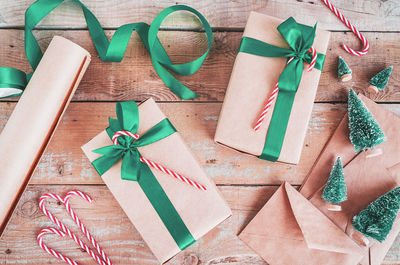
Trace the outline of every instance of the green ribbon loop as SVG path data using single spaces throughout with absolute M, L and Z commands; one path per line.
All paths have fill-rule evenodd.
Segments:
M 122 136 L 118 137 L 118 145 L 113 145 L 102 147 L 93 151 L 94 152 L 103 155 L 92 162 L 94 167 L 101 176 L 118 162 L 122 158 L 121 175 L 122 179 L 130 181 L 137 181 L 140 186 L 167 229 L 181 250 L 195 242 L 195 240 L 179 215 L 177 211 L 148 166 L 140 161 L 140 154 L 137 148 L 151 144 L 169 136 L 177 131 L 168 119 L 164 119 L 150 129 L 137 140 L 127 136 Z M 137 105 L 134 101 L 118 102 L 116 108 L 117 119 L 113 119 L 109 118 L 109 126 L 106 131 L 111 140 L 115 132 L 123 130 L 137 133 L 139 125 L 139 114 Z
M 182 99 L 192 99 L 199 96 L 177 80 L 168 70 L 184 76 L 191 75 L 199 70 L 207 56 L 211 46 L 213 38 L 211 26 L 201 13 L 190 7 L 183 5 L 177 5 L 166 8 L 156 17 L 151 25 L 142 22 L 126 24 L 118 28 L 110 41 L 108 39 L 99 22 L 92 12 L 79 0 L 72 0 L 81 7 L 86 21 L 89 32 L 99 56 L 102 61 L 111 62 L 120 62 L 125 54 L 129 40 L 133 31 L 136 31 L 146 48 L 150 53 L 153 66 L 158 75 L 170 90 Z M 208 47 L 205 53 L 198 58 L 190 62 L 183 64 L 173 64 L 169 56 L 158 39 L 157 34 L 163 20 L 170 14 L 177 11 L 186 11 L 195 14 L 200 20 L 205 30 L 208 40 Z M 33 70 L 35 70 L 43 55 L 38 43 L 32 32 L 33 28 L 54 9 L 65 1 L 63 0 L 37 0 L 25 11 L 25 50 L 26 56 Z M 13 68 L 2 67 L 0 70 L 0 98 L 20 95 L 25 87 L 30 77 L 23 72 Z
M 248 37 L 243 37 L 238 51 L 264 57 L 280 57 L 293 58 L 286 66 L 280 75 L 278 84 L 279 92 L 276 100 L 272 117 L 269 126 L 263 150 L 259 158 L 271 161 L 275 161 L 279 158 L 291 111 L 294 99 L 301 80 L 304 68 L 304 62 L 311 63 L 312 58 L 312 54 L 307 52 L 313 44 L 315 36 L 316 26 L 312 27 L 296 23 L 295 19 L 291 17 L 279 25 L 277 29 L 291 48 L 287 49 L 279 47 Z M 315 69 L 322 70 L 326 55 L 318 53 L 316 62 L 314 66 Z

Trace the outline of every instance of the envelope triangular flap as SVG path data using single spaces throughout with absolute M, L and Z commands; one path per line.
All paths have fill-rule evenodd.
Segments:
M 310 248 L 335 252 L 353 254 L 359 252 L 361 256 L 361 250 L 357 244 L 353 241 L 315 207 L 289 184 L 285 183 L 285 189 L 295 218 L 303 234 L 305 240 Z
M 269 240 L 272 238 L 287 238 L 291 240 L 304 241 L 303 235 L 290 209 L 290 205 L 282 184 L 265 205 L 257 214 L 240 234 L 254 235 L 258 237 L 263 237 Z M 273 227 L 273 230 L 268 228 Z

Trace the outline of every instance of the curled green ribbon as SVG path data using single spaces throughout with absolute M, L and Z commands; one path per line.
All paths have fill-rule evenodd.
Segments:
M 280 75 L 278 84 L 279 92 L 276 100 L 272 117 L 269 126 L 263 150 L 259 158 L 271 161 L 275 161 L 279 158 L 296 92 L 297 92 L 302 76 L 304 68 L 303 62 L 311 63 L 312 58 L 312 54 L 307 52 L 314 42 L 316 26 L 311 27 L 297 23 L 294 18 L 291 17 L 276 27 L 291 49 L 286 49 L 268 44 L 259 40 L 247 37 L 243 37 L 238 52 L 242 52 L 265 57 L 280 57 L 293 58 L 286 66 Z M 322 70 L 326 55 L 318 53 L 316 63 L 314 69 Z
M 125 53 L 132 32 L 136 31 L 147 49 L 150 53 L 153 66 L 159 76 L 170 90 L 182 99 L 192 99 L 199 96 L 177 80 L 168 70 L 184 76 L 191 75 L 199 70 L 207 56 L 211 46 L 213 38 L 211 26 L 201 13 L 191 7 L 183 5 L 176 5 L 167 8 L 157 15 L 151 25 L 142 22 L 126 24 L 118 28 L 109 42 L 99 22 L 92 12 L 79 0 L 72 0 L 81 7 L 92 39 L 101 61 L 117 62 L 121 61 Z M 173 64 L 170 58 L 157 37 L 158 32 L 162 22 L 168 15 L 177 11 L 186 11 L 195 14 L 200 20 L 203 26 L 208 39 L 208 47 L 204 54 L 198 58 L 190 62 L 182 64 Z M 54 9 L 65 1 L 63 0 L 37 0 L 25 11 L 25 25 L 24 29 L 25 37 L 25 50 L 26 56 L 33 70 L 35 70 L 42 57 L 42 52 L 37 41 L 32 32 L 33 28 Z M 5 67 L 0 68 L 0 97 L 8 97 L 20 95 L 27 84 L 31 74 L 28 75 L 21 71 L 16 69 Z
M 136 148 L 154 143 L 176 132 L 176 130 L 168 119 L 164 119 L 150 129 L 137 140 L 127 136 L 122 136 L 118 137 L 118 145 L 113 145 L 107 146 L 94 150 L 93 152 L 104 155 L 92 162 L 94 167 L 101 176 L 118 162 L 122 158 L 121 175 L 122 179 L 130 181 L 137 181 L 140 186 L 153 207 L 180 249 L 183 250 L 195 242 L 195 240 L 179 215 L 177 211 L 148 166 L 140 161 L 140 153 Z M 117 120 L 109 118 L 109 126 L 106 131 L 111 140 L 115 132 L 123 130 L 136 133 L 139 126 L 139 114 L 137 105 L 134 101 L 118 102 L 116 108 Z

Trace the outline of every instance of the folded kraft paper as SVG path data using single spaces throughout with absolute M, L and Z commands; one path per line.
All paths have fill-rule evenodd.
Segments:
M 258 132 L 253 129 L 259 115 L 286 65 L 287 57 L 265 57 L 239 51 L 235 61 L 219 119 L 215 137 L 215 141 L 219 143 L 245 153 L 259 157 L 263 152 L 270 121 L 275 107 L 275 100 Z M 304 63 L 304 69 L 298 89 L 295 95 L 281 149 L 277 161 L 296 164 L 299 162 L 302 148 L 312 110 L 321 72 L 317 69 L 307 72 L 308 63 Z M 251 12 L 244 31 L 243 37 L 249 37 L 271 45 L 288 49 L 288 44 L 277 29 L 283 21 L 276 18 L 254 12 Z M 312 45 L 319 54 L 326 54 L 330 33 L 317 28 L 315 38 Z M 304 25 L 293 23 L 298 27 L 305 27 Z M 307 26 L 308 30 L 313 28 Z M 300 60 L 299 65 L 304 62 Z M 289 103 L 287 109 L 290 111 Z
M 57 36 L 52 39 L 36 70 L 32 76 L 24 92 L 0 135 L 0 234 L 2 234 L 11 215 L 32 174 L 64 113 L 89 64 L 91 58 L 89 53 L 81 47 L 66 39 Z
M 139 140 L 134 140 L 130 147 L 141 140 L 141 144 L 149 134 L 157 139 L 149 144 L 141 145 L 134 150 L 127 148 L 128 152 L 133 151 L 129 159 L 125 156 L 121 159 L 116 158 L 112 155 L 109 156 L 110 160 L 115 160 L 114 165 L 103 171 L 97 162 L 102 156 L 92 151 L 100 148 L 112 150 L 113 141 L 110 139 L 109 128 L 95 137 L 81 148 L 97 170 L 105 183 L 128 217 L 159 261 L 163 263 L 194 242 L 231 215 L 231 211 L 212 181 L 207 175 L 193 156 L 178 132 L 174 132 L 164 137 L 154 136 L 163 130 L 157 125 L 168 124 L 167 128 L 173 128 L 153 99 L 149 99 L 139 105 L 137 115 L 133 108 L 122 108 L 123 104 L 130 102 L 117 103 L 117 112 L 118 122 L 124 126 L 128 126 L 132 119 L 136 119 L 136 125 L 131 126 L 135 131 L 124 129 L 139 135 Z M 147 166 L 141 162 L 136 163 L 131 157 L 138 153 L 144 157 L 205 186 L 207 190 L 200 190 L 169 175 L 152 167 L 148 167 L 151 171 L 146 173 Z M 134 175 L 134 171 L 142 171 L 130 179 L 122 179 L 123 175 Z M 146 186 L 149 178 L 154 178 L 153 183 L 147 191 Z M 167 201 L 167 205 L 159 206 Z M 164 211 L 168 206 L 168 212 Z M 182 231 L 179 235 L 176 231 Z M 110 119 L 110 124 L 114 123 Z M 157 127 L 157 132 L 153 131 Z M 107 163 L 106 159 L 102 161 Z
M 289 183 L 285 182 L 274 194 L 259 212 L 240 234 L 239 237 L 265 260 L 271 265 L 340 265 L 356 265 L 362 258 L 362 249 L 347 235 L 295 189 Z

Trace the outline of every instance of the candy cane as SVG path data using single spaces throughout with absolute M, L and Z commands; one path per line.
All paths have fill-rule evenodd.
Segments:
M 53 233 L 59 235 L 60 237 L 64 237 L 65 235 L 65 233 L 57 229 L 51 228 L 46 228 L 42 230 L 41 230 L 37 237 L 37 241 L 39 245 L 43 250 L 57 258 L 71 265 L 79 265 L 78 263 L 71 259 L 57 252 L 51 248 L 47 247 L 47 245 L 43 243 L 43 235 Z
M 94 200 L 88 195 L 80 191 L 69 191 L 64 198 L 65 206 L 67 211 L 78 226 L 85 235 L 92 245 L 96 249 L 98 253 L 100 253 L 103 259 L 103 260 L 107 262 L 107 264 L 112 265 L 111 261 L 103 250 L 94 238 L 86 228 L 75 213 L 71 207 L 69 201 L 72 196 L 79 196 L 84 199 L 90 203 Z
M 97 255 L 83 242 L 57 218 L 50 212 L 48 211 L 44 205 L 45 200 L 49 198 L 52 198 L 59 201 L 63 203 L 65 203 L 65 199 L 61 197 L 58 195 L 51 193 L 46 193 L 41 196 L 39 200 L 39 206 L 43 213 L 61 229 L 61 231 L 68 235 L 71 238 L 83 249 L 99 264 L 102 265 L 110 265 L 112 264 L 106 263 Z
M 344 44 L 343 43 L 342 47 L 347 52 L 354 55 L 361 56 L 366 55 L 369 49 L 369 44 L 365 37 L 358 31 L 356 27 L 349 22 L 338 9 L 331 4 L 329 0 L 322 0 L 326 5 L 351 31 L 355 34 L 356 34 L 358 38 L 362 41 L 363 45 L 363 49 L 360 51 L 353 50 L 353 49 Z
M 157 169 L 177 179 L 201 190 L 206 191 L 207 189 L 206 187 L 192 180 L 164 167 L 161 165 L 154 162 L 143 157 L 140 157 L 140 161 L 146 164 L 147 165 Z
M 278 86 L 280 82 L 277 82 L 267 101 L 267 102 L 264 106 L 253 129 L 256 131 L 258 131 L 263 123 L 268 112 L 273 102 L 277 96 L 279 90 Z M 312 71 L 316 63 L 317 58 L 317 54 L 316 50 L 312 47 L 309 48 L 308 52 L 312 53 L 312 58 L 307 70 L 308 72 Z M 286 65 L 288 65 L 293 59 L 293 57 L 291 57 L 288 61 Z
M 143 157 L 140 157 L 140 161 L 146 164 L 147 165 L 157 169 L 185 183 L 203 191 L 206 191 L 207 189 L 205 186 L 199 183 L 181 175 L 173 171 L 168 169 L 161 165 L 154 162 Z M 139 135 L 126 131 L 118 131 L 113 135 L 112 139 L 114 145 L 118 145 L 118 143 L 117 138 L 122 135 L 125 135 L 134 138 L 135 140 L 139 138 Z

